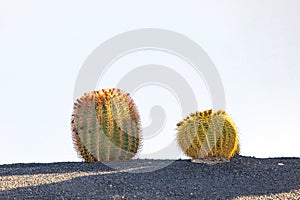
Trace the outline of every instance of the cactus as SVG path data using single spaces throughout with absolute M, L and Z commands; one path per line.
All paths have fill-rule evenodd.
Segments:
M 191 113 L 188 117 L 181 121 L 177 125 L 177 140 L 178 144 L 185 154 L 190 157 L 194 159 L 218 158 L 222 158 L 229 159 L 233 156 L 239 154 L 239 149 L 238 140 L 237 129 L 233 122 L 224 111 L 220 110 L 214 113 L 212 110 L 206 110 L 208 111 Z
M 90 93 L 86 93 L 75 103 L 71 122 L 73 142 L 79 156 L 83 158 L 87 162 L 109 161 L 124 160 L 130 159 L 136 155 L 140 147 L 140 136 L 141 132 L 140 119 L 138 112 L 134 103 L 130 96 L 119 89 L 103 89 L 99 91 L 94 91 Z

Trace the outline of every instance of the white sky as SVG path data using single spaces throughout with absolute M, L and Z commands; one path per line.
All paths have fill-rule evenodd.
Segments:
M 226 110 L 236 123 L 240 132 L 241 155 L 264 157 L 294 156 L 300 157 L 299 141 L 300 85 L 300 0 L 263 0 L 219 1 L 215 0 L 205 1 L 196 0 L 192 1 L 157 0 L 147 1 L 82 1 L 67 0 L 39 1 L 35 0 L 17 1 L 0 0 L 0 90 L 1 94 L 0 107 L 0 163 L 72 161 L 79 160 L 73 148 L 70 127 L 70 117 L 72 113 L 74 85 L 80 68 L 90 53 L 104 41 L 120 33 L 141 28 L 157 28 L 173 30 L 185 35 L 199 44 L 207 53 L 216 65 L 222 79 L 226 96 Z M 141 52 L 141 55 L 131 55 L 113 66 L 111 70 L 118 69 L 118 65 L 138 63 L 149 64 L 153 62 L 174 63 L 180 65 L 180 61 L 162 54 Z M 139 106 L 142 119 L 145 126 L 152 122 L 149 117 L 150 100 L 143 104 L 143 99 L 148 90 L 143 90 L 133 96 Z M 199 110 L 210 108 L 210 100 L 204 87 L 194 89 L 199 92 Z M 171 138 L 176 126 L 172 127 L 174 113 L 166 112 L 167 119 L 171 118 L 161 134 L 172 134 L 165 136 Z M 161 88 L 157 91 L 169 97 L 170 106 L 174 104 L 173 112 L 180 112 L 173 97 Z M 145 145 L 146 151 L 151 143 L 156 144 L 154 139 Z M 169 106 L 165 102 L 161 98 L 161 105 Z M 109 80 L 104 81 L 103 85 L 108 84 Z M 160 104 L 158 97 L 156 104 Z M 172 107 L 165 110 L 172 111 Z

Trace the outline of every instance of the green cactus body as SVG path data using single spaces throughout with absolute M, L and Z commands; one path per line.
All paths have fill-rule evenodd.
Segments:
M 177 125 L 177 140 L 178 144 L 185 154 L 193 159 L 217 157 L 229 159 L 231 157 L 239 153 L 238 136 L 237 129 L 233 122 L 225 112 L 221 110 L 214 112 L 211 110 L 206 110 L 208 111 L 192 113 L 188 117 L 181 121 Z
M 102 90 L 84 94 L 74 105 L 71 124 L 73 141 L 79 156 L 80 156 L 87 162 L 109 161 L 124 160 L 130 159 L 136 155 L 140 147 L 140 141 L 141 127 L 139 114 L 133 101 L 128 94 L 123 93 L 120 89 L 103 89 Z

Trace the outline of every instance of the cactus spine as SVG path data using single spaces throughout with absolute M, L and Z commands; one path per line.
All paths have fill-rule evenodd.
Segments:
M 208 111 L 191 113 L 188 117 L 181 121 L 177 125 L 177 140 L 178 144 L 185 154 L 190 157 L 194 159 L 209 158 L 216 157 L 229 159 L 231 157 L 239 153 L 238 136 L 236 127 L 233 122 L 225 112 L 221 110 L 214 112 L 211 110 L 206 110 Z
M 140 147 L 140 140 L 141 127 L 139 114 L 133 101 L 128 94 L 124 93 L 119 89 L 102 89 L 102 90 L 84 94 L 74 105 L 71 124 L 73 142 L 78 153 L 86 162 L 110 161 L 121 160 L 128 160 L 135 156 Z

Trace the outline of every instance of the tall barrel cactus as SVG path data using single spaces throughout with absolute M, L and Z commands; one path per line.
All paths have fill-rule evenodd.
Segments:
M 140 145 L 140 141 L 141 127 L 139 114 L 133 101 L 128 94 L 124 93 L 119 89 L 102 89 L 102 90 L 84 94 L 74 105 L 71 123 L 72 131 L 72 136 L 74 144 L 79 156 L 80 156 L 87 162 L 109 161 L 124 160 L 128 160 L 135 156 L 139 149 Z
M 188 117 L 181 121 L 177 125 L 177 140 L 178 144 L 185 154 L 190 157 L 194 159 L 209 158 L 213 158 L 213 157 L 229 159 L 231 157 L 239 153 L 238 136 L 237 129 L 233 122 L 225 112 L 221 110 L 214 112 L 211 110 L 206 110 L 208 111 L 191 113 Z

